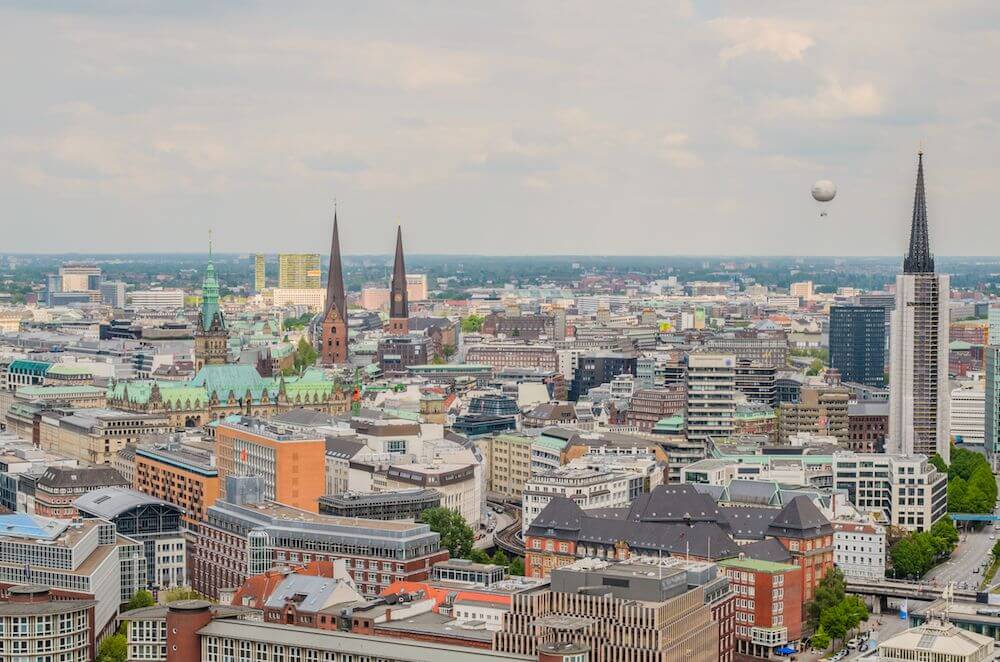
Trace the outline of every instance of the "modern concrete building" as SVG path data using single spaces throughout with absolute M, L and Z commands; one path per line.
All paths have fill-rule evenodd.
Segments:
M 435 562 L 447 559 L 448 551 L 440 547 L 440 537 L 425 524 L 405 522 L 332 517 L 286 506 L 260 497 L 260 478 L 229 477 L 225 496 L 208 509 L 207 522 L 200 526 L 194 553 L 193 587 L 201 593 L 215 597 L 223 589 L 239 587 L 250 576 L 264 572 L 276 564 L 346 559 L 348 568 L 360 592 L 369 597 L 376 596 L 394 580 L 421 581 L 430 577 L 430 568 Z
M 127 295 L 130 307 L 136 310 L 178 310 L 183 308 L 185 295 L 183 289 L 172 288 L 160 289 L 136 290 Z
M 985 383 L 981 381 L 968 381 L 959 383 L 957 387 L 951 390 L 950 401 L 950 426 L 949 435 L 951 440 L 960 444 L 977 447 L 984 444 L 985 434 Z
M 94 464 L 111 464 L 114 457 L 127 443 L 135 443 L 145 435 L 162 434 L 168 431 L 168 421 L 165 416 L 127 412 L 111 409 L 90 408 L 74 410 L 56 410 L 42 415 L 39 425 L 39 444 L 41 448 Z
M 849 437 L 849 425 L 848 408 L 849 394 L 847 390 L 839 387 L 816 386 L 802 388 L 798 403 L 781 403 L 779 421 L 779 441 L 783 444 L 788 444 L 791 437 L 796 434 L 805 433 L 835 437 L 840 442 L 846 442 Z
M 484 453 L 487 475 L 487 491 L 493 495 L 506 499 L 520 500 L 526 484 L 532 476 L 531 461 L 531 447 L 537 437 L 511 434 L 501 434 L 483 439 L 479 444 Z
M 835 453 L 833 459 L 834 487 L 839 490 L 846 490 L 850 500 L 863 515 L 873 514 L 887 524 L 911 531 L 926 531 L 947 512 L 947 475 L 939 473 L 923 455 L 904 456 L 845 452 Z
M 89 662 L 96 658 L 95 632 L 95 599 L 57 597 L 48 586 L 37 584 L 11 586 L 7 591 L 8 597 L 0 602 L 0 651 L 4 652 L 4 659 L 15 661 L 26 660 L 58 660 L 62 662 Z
M 205 521 L 207 509 L 213 505 L 220 494 L 221 489 L 216 457 L 211 445 L 201 444 L 185 444 L 181 439 L 168 437 L 159 442 L 144 443 L 137 446 L 135 450 L 134 488 L 155 498 L 169 502 L 182 509 L 185 525 L 189 530 L 196 531 L 199 524 Z
M 834 563 L 848 579 L 866 581 L 880 581 L 885 578 L 887 545 L 885 527 L 870 521 L 836 520 L 832 523 L 834 527 Z
M 999 344 L 992 344 L 985 348 L 986 360 L 986 378 L 984 392 L 984 448 L 986 455 L 995 471 L 1000 467 L 1000 330 L 996 338 L 992 341 Z M 997 308 L 998 313 L 1000 317 L 1000 308 Z M 995 311 L 991 307 L 991 314 Z
M 892 316 L 890 399 L 890 427 L 887 443 L 889 452 L 907 455 L 917 453 L 929 456 L 938 453 L 948 463 L 950 456 L 950 391 L 948 387 L 948 343 L 950 280 L 948 275 L 935 273 L 934 259 L 930 251 L 922 157 L 922 152 L 919 157 L 909 250 L 904 260 L 904 273 L 896 278 L 896 306 Z
M 262 293 L 266 286 L 266 259 L 264 254 L 257 253 L 250 256 L 250 261 L 249 288 L 252 294 Z
M 349 517 L 384 520 L 407 520 L 416 521 L 425 510 L 441 506 L 441 495 L 436 489 L 412 488 L 399 490 L 363 493 L 349 492 L 321 496 L 319 500 L 319 514 L 341 517 Z
M 736 382 L 736 357 L 728 354 L 710 354 L 694 353 L 689 356 L 687 376 L 687 398 L 686 415 L 687 437 L 690 441 L 704 442 L 710 437 L 728 437 L 734 429 Z
M 279 288 L 300 289 L 317 289 L 321 287 L 320 254 L 279 254 Z

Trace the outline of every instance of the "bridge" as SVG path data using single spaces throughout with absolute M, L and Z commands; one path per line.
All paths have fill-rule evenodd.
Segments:
M 949 517 L 955 522 L 995 522 L 1000 521 L 1000 515 L 997 515 L 989 513 L 984 514 L 970 513 L 948 513 Z
M 921 582 L 912 582 L 901 580 L 872 580 L 862 581 L 848 578 L 845 582 L 845 589 L 847 593 L 882 598 L 911 599 L 915 600 L 930 601 L 940 598 L 947 584 L 929 584 Z M 954 599 L 975 601 L 977 594 L 976 590 L 953 588 Z

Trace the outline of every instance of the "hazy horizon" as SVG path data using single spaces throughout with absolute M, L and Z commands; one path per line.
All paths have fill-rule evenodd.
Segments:
M 0 0 L 6 102 L 0 110 L 0 149 L 3 249 L 24 253 L 187 251 L 207 245 L 208 226 L 221 253 L 327 252 L 334 199 L 339 201 L 341 244 L 345 255 L 391 252 L 395 225 L 401 222 L 409 255 L 688 255 L 693 256 L 902 255 L 906 247 L 918 147 L 924 145 L 932 251 L 959 256 L 981 245 L 1000 245 L 1000 227 L 986 203 L 1000 178 L 995 62 L 1000 58 L 1000 4 L 977 0 L 912 4 L 812 3 L 640 2 L 618 7 L 596 2 L 487 4 L 374 2 L 361 5 L 99 0 L 91 2 Z M 821 178 L 833 179 L 839 191 L 824 219 L 808 191 Z

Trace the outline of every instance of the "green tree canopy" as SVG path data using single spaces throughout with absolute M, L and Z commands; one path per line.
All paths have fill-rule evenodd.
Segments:
M 820 615 L 825 611 L 841 603 L 845 597 L 845 583 L 843 574 L 838 568 L 833 568 L 824 575 L 816 589 L 813 601 L 808 604 L 807 608 L 808 620 L 814 628 L 820 623 Z
M 126 662 L 128 654 L 127 637 L 122 634 L 115 634 L 105 638 L 101 643 L 98 649 L 97 658 L 97 662 Z
M 441 538 L 441 545 L 447 549 L 453 558 L 468 558 L 472 551 L 474 538 L 473 532 L 459 512 L 443 507 L 436 507 L 424 511 L 419 519 L 430 526 L 431 530 L 439 534 Z
M 296 347 L 294 359 L 294 367 L 296 372 L 300 374 L 307 368 L 314 365 L 318 355 L 314 347 L 308 341 L 305 337 L 301 337 Z
M 828 649 L 831 643 L 829 635 L 826 632 L 821 624 L 811 638 L 811 644 L 813 648 L 820 650 L 824 650 Z
M 929 462 L 939 471 L 945 474 L 949 473 L 948 472 L 948 467 L 941 456 L 937 452 L 930 458 Z
M 146 590 L 138 590 L 132 597 L 122 611 L 129 611 L 140 608 L 152 606 L 156 604 L 156 602 L 152 594 Z
M 509 569 L 509 574 L 513 576 L 524 576 L 525 572 L 524 563 L 523 558 L 517 557 L 511 562 Z
M 472 333 L 479 332 L 481 329 L 484 321 L 484 317 L 473 314 L 466 317 L 461 320 L 461 331 L 468 333 Z

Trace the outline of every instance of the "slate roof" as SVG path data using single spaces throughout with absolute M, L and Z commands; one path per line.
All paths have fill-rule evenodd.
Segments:
M 775 517 L 768 529 L 766 534 L 777 537 L 810 538 L 833 533 L 832 525 L 807 496 L 797 496 L 788 503 Z
M 109 486 L 128 486 L 129 484 L 118 471 L 111 467 L 104 466 L 98 467 L 83 467 L 73 468 L 50 466 L 38 480 L 38 484 L 54 488 L 72 488 L 84 491 L 88 487 L 93 489 Z
M 350 460 L 361 450 L 366 446 L 364 443 L 357 441 L 354 438 L 346 437 L 326 436 L 325 441 L 325 450 L 326 454 L 334 458 Z
M 746 557 L 757 560 L 781 563 L 789 563 L 792 559 L 791 555 L 787 549 L 776 539 L 770 538 L 742 546 L 740 550 L 744 553 Z
M 731 502 L 765 505 L 780 505 L 777 484 L 769 481 L 744 480 L 734 479 L 727 485 L 723 500 Z
M 643 493 L 632 503 L 628 519 L 635 522 L 642 521 L 677 522 L 694 521 L 718 521 L 719 511 L 712 497 L 697 490 L 692 485 L 682 484 L 680 485 L 661 485 L 649 493 Z
M 726 527 L 730 534 L 735 538 L 741 540 L 761 540 L 767 535 L 768 529 L 776 516 L 781 512 L 777 508 L 732 506 L 719 506 L 721 518 L 720 524 Z

